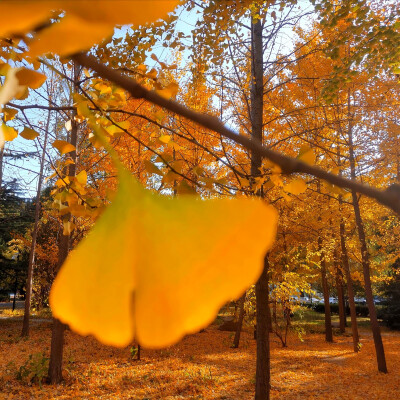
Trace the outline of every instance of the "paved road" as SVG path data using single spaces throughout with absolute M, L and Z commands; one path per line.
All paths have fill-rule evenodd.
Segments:
M 3 309 L 12 309 L 13 302 L 11 301 L 9 302 L 0 302 L 0 310 Z M 24 307 L 24 301 L 16 301 L 16 309 L 23 309 Z

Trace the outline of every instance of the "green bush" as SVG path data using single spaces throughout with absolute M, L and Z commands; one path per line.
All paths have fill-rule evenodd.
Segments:
M 370 316 L 369 315 L 369 311 L 367 306 L 365 305 L 356 305 L 356 312 L 357 316 L 366 317 Z M 324 304 L 314 304 L 312 307 L 313 310 L 317 312 L 323 313 L 325 312 L 325 308 Z M 335 314 L 339 314 L 339 305 L 337 304 L 330 304 L 331 313 Z M 350 316 L 350 309 L 347 305 L 346 310 L 346 314 Z
M 384 284 L 383 289 L 384 297 L 388 298 L 387 299 L 387 304 L 383 306 L 380 313 L 383 320 L 386 325 L 391 329 L 400 329 L 400 257 L 392 266 L 389 276 L 390 280 L 389 280 Z
M 49 358 L 45 357 L 44 353 L 38 353 L 29 355 L 28 359 L 19 369 L 16 374 L 16 378 L 28 384 L 38 383 L 41 388 L 42 386 L 42 382 L 47 375 Z

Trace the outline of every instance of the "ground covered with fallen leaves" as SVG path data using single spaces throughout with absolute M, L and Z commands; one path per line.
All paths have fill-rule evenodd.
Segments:
M 129 399 L 134 400 L 157 399 L 220 399 L 231 400 L 252 399 L 254 394 L 256 344 L 251 332 L 243 332 L 240 349 L 231 349 L 232 333 L 219 331 L 217 325 L 210 326 L 203 332 L 185 337 L 179 344 L 159 351 L 142 349 L 141 361 L 134 360 L 130 348 L 118 349 L 107 347 L 88 337 L 81 337 L 70 331 L 66 332 L 64 384 L 56 386 L 29 382 L 32 374 L 43 374 L 50 347 L 51 319 L 33 318 L 30 339 L 20 339 L 22 317 L 4 316 L 0 317 L 0 399 Z M 271 357 L 272 399 L 349 399 L 376 400 L 400 398 L 400 332 L 384 330 L 383 335 L 389 374 L 377 373 L 372 336 L 367 328 L 361 328 L 362 348 L 360 354 L 353 354 L 351 336 L 335 336 L 335 343 L 328 344 L 321 333 L 304 334 L 302 342 L 294 332 L 289 337 L 287 348 L 282 348 L 278 340 L 273 337 Z M 31 364 L 26 363 L 32 354 Z

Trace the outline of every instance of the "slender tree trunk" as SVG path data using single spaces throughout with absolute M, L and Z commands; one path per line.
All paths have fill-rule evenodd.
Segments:
M 366 299 L 369 311 L 371 327 L 373 335 L 376 353 L 378 369 L 381 372 L 388 373 L 387 369 L 384 348 L 383 344 L 375 307 L 373 297 L 370 273 L 370 264 L 366 241 L 364 228 L 356 193 L 352 191 L 354 211 L 356 218 L 356 222 L 360 243 L 361 245 L 362 261 L 365 289 Z
M 346 322 L 346 318 L 345 313 L 346 313 L 344 297 L 343 284 L 343 275 L 339 265 L 338 264 L 338 260 L 335 256 L 336 270 L 336 285 L 338 298 L 339 312 L 339 325 L 340 333 L 345 333 Z
M 349 302 L 351 321 L 352 334 L 353 340 L 353 344 L 354 352 L 358 352 L 360 347 L 359 344 L 360 343 L 359 338 L 358 327 L 356 313 L 356 309 L 355 305 L 354 296 L 353 283 L 351 277 L 349 262 L 346 244 L 345 239 L 345 228 L 343 220 L 340 223 L 340 235 L 341 243 L 342 263 L 346 276 L 348 296 Z
M 64 336 L 65 326 L 62 322 L 55 318 L 53 318 L 53 323 L 50 358 L 48 375 L 50 383 L 55 384 L 62 382 L 62 364 L 63 356 Z M 59 253 L 59 263 L 58 268 L 61 267 L 68 255 L 70 244 L 70 234 L 68 235 L 61 235 Z M 71 123 L 70 142 L 77 149 L 78 126 L 75 120 L 76 112 L 74 108 L 71 118 Z M 74 177 L 76 174 L 76 168 L 77 152 L 76 150 L 69 153 L 74 163 L 68 166 L 68 175 Z M 80 67 L 76 64 L 74 64 L 74 91 L 77 92 L 78 88 L 78 84 Z M 68 214 L 64 216 L 64 220 L 68 221 L 70 219 L 70 215 Z
M 256 284 L 256 301 L 257 335 L 257 354 L 256 377 L 256 383 L 255 400 L 268 400 L 270 391 L 270 354 L 269 331 L 269 325 L 268 321 L 269 315 L 269 280 L 268 276 L 269 272 L 268 256 L 265 256 L 264 264 L 264 268 L 261 276 Z
M 29 327 L 31 305 L 32 289 L 35 252 L 38 232 L 41 203 L 40 199 L 44 173 L 43 175 L 47 143 L 50 120 L 50 113 L 49 111 L 48 119 L 46 124 L 44 140 L 42 151 L 39 174 L 36 198 L 34 221 L 34 226 L 32 234 L 32 239 L 28 265 L 28 273 L 26 285 L 26 291 L 24 309 L 24 314 L 22 331 L 21 336 L 25 337 L 29 336 Z
M 4 147 L 0 147 L 0 193 L 1 195 L 2 188 L 3 170 L 3 165 L 4 151 Z
M 369 311 L 371 327 L 373 335 L 376 353 L 378 369 L 380 372 L 387 373 L 387 369 L 384 348 L 373 298 L 370 273 L 370 258 L 367 246 L 363 222 L 360 209 L 359 202 L 356 191 L 352 190 L 352 199 L 356 223 L 361 249 L 362 263 L 366 298 Z M 351 178 L 354 180 L 356 179 L 355 160 L 351 119 L 350 104 L 350 93 L 348 96 L 348 112 L 350 121 L 348 130 L 349 148 L 349 154 Z
M 329 288 L 327 279 L 326 274 L 326 266 L 325 257 L 322 251 L 322 238 L 318 236 L 318 248 L 320 253 L 321 275 L 322 287 L 324 300 L 325 320 L 325 338 L 327 342 L 333 342 L 332 324 L 331 317 L 331 313 L 329 299 Z
M 16 307 L 16 301 L 18 286 L 18 270 L 16 267 L 15 271 L 15 275 L 14 290 L 14 296 L 13 300 L 12 311 L 14 311 Z
M 242 329 L 243 321 L 245 312 L 244 307 L 246 295 L 246 293 L 244 293 L 241 297 L 239 301 L 239 315 L 237 323 L 237 327 L 233 343 L 233 348 L 237 348 L 239 347 L 240 337 Z
M 256 285 L 256 314 L 257 336 L 257 356 L 256 377 L 255 400 L 269 400 L 270 386 L 270 361 L 269 338 L 269 316 L 270 318 L 269 303 L 268 270 L 268 260 L 266 255 L 264 262 L 264 267 L 263 272 Z M 256 139 L 261 142 L 263 141 L 263 39 L 262 35 L 263 31 L 261 20 L 252 21 L 251 30 L 251 108 L 250 113 L 252 138 Z M 261 158 L 258 154 L 251 153 L 251 174 L 253 178 L 260 174 Z M 261 190 L 257 195 L 262 196 Z
M 53 318 L 50 359 L 49 366 L 48 376 L 50 384 L 56 384 L 61 383 L 62 379 L 62 361 L 63 357 L 64 337 L 65 326 L 59 319 Z M 59 269 L 67 257 L 69 252 L 69 241 L 70 237 L 65 235 L 61 234 L 61 237 L 59 247 L 59 263 L 58 267 Z

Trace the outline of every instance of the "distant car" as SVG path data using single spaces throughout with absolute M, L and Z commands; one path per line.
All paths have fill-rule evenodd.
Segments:
M 362 297 L 355 297 L 354 299 L 355 303 L 362 304 L 366 304 L 366 299 Z
M 329 302 L 330 304 L 334 304 L 338 303 L 338 300 L 334 297 L 329 297 Z
M 385 301 L 385 299 L 381 297 L 377 296 L 375 296 L 374 299 L 374 303 L 377 304 L 384 303 Z
M 310 302 L 310 298 L 306 296 L 302 296 L 304 297 L 300 297 L 300 302 L 305 303 Z

